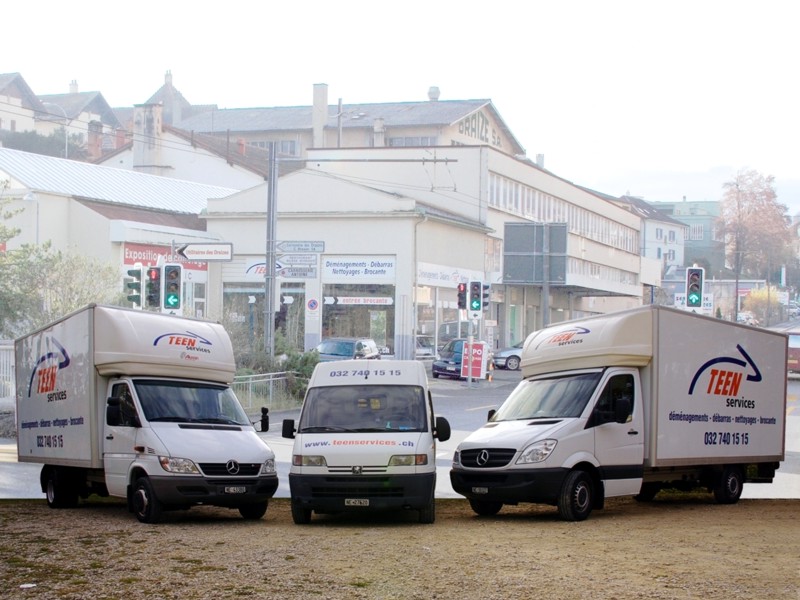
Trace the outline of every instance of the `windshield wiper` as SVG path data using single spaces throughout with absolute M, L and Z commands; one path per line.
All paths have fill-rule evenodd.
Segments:
M 353 432 L 354 430 L 342 427 L 334 426 L 309 426 L 300 429 L 298 433 L 324 432 Z

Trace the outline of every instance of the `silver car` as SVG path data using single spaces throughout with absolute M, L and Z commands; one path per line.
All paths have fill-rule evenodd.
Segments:
M 496 368 L 512 370 L 518 370 L 520 367 L 520 360 L 524 341 L 521 341 L 513 346 L 495 351 L 493 355 L 493 363 Z

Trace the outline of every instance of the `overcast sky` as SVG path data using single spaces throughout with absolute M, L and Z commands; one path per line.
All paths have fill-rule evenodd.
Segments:
M 113 107 L 145 102 L 163 83 L 168 69 L 178 90 L 193 104 L 216 104 L 222 108 L 311 105 L 314 83 L 327 83 L 330 103 L 425 101 L 430 86 L 439 86 L 442 100 L 489 98 L 531 158 L 543 153 L 546 167 L 561 177 L 615 196 L 628 193 L 650 200 L 719 200 L 723 182 L 732 180 L 739 168 L 750 168 L 775 177 L 779 200 L 796 213 L 800 206 L 798 42 L 800 3 L 793 1 L 683 0 L 653 1 L 403 0 L 277 2 L 264 0 L 229 0 L 225 2 L 84 0 L 77 2 L 42 0 L 38 3 L 14 2 L 5 7 L 0 73 L 20 72 L 36 94 L 66 93 L 73 79 L 82 91 L 100 91 Z

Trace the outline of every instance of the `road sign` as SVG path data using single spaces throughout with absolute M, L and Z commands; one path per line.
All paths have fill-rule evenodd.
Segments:
M 232 261 L 233 249 L 231 243 L 208 243 L 206 244 L 185 244 L 177 249 L 177 254 L 189 260 L 200 262 L 215 261 Z
M 303 253 L 320 253 L 324 252 L 325 246 L 325 241 L 302 241 L 298 240 L 290 241 L 278 241 L 275 248 L 280 252 Z
M 474 379 L 484 379 L 486 375 L 486 357 L 487 355 L 485 343 L 480 341 L 473 341 L 470 353 L 467 348 L 469 342 L 463 341 L 464 349 L 462 354 L 461 377 L 471 377 Z

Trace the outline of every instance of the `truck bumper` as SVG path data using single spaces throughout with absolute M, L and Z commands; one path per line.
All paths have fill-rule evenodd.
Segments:
M 436 475 L 432 472 L 422 474 L 386 476 L 343 476 L 290 474 L 289 479 L 292 502 L 296 503 L 301 507 L 323 513 L 332 513 L 355 510 L 423 509 L 429 506 L 434 494 Z
M 203 504 L 226 507 L 236 507 L 246 504 L 266 501 L 273 496 L 278 487 L 278 476 L 274 475 L 242 478 L 238 480 L 234 478 L 216 479 L 193 476 L 149 476 L 156 496 L 164 506 L 179 505 Z
M 551 504 L 556 504 L 563 482 L 570 470 L 562 468 L 514 470 L 510 471 L 484 471 L 457 469 L 450 470 L 451 485 L 455 491 L 469 499 L 492 501 L 513 504 L 524 502 Z

